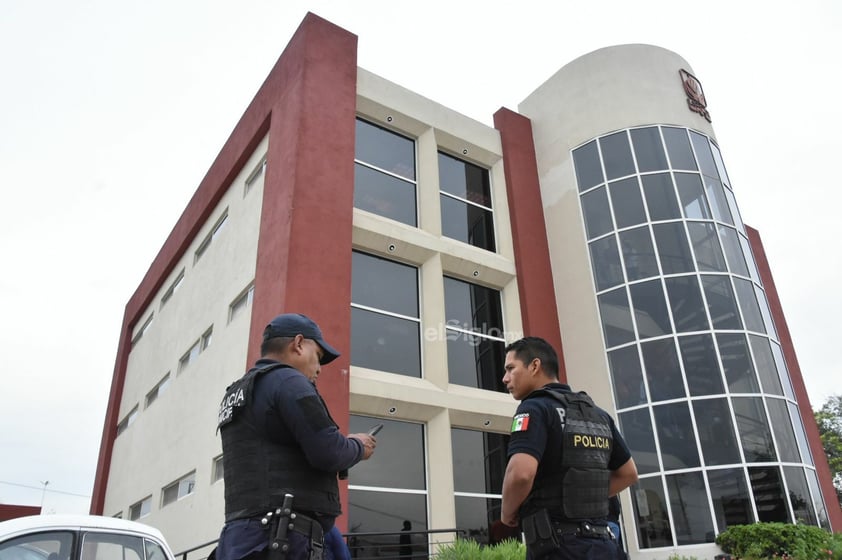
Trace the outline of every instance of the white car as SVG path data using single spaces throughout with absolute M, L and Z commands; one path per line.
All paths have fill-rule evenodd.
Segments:
M 173 554 L 160 531 L 152 527 L 139 523 L 116 518 L 85 515 L 40 515 L 17 518 L 0 523 L 0 560 L 174 560 Z

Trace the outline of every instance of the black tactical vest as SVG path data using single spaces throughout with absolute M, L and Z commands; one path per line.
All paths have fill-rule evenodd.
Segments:
M 225 521 L 262 515 L 280 506 L 285 492 L 294 495 L 293 507 L 295 511 L 338 516 L 341 511 L 336 473 L 321 471 L 311 466 L 298 446 L 285 446 L 265 439 L 256 425 L 251 410 L 254 384 L 259 377 L 273 369 L 291 367 L 283 364 L 273 364 L 259 369 L 252 369 L 244 376 L 228 387 L 220 405 L 217 429 L 221 432 L 225 489 Z
M 609 418 L 597 408 L 590 397 L 585 392 L 573 393 L 560 392 L 550 389 L 540 389 L 525 397 L 549 396 L 559 401 L 564 408 L 559 413 L 562 419 L 563 439 L 560 470 L 539 481 L 524 505 L 527 512 L 532 512 L 544 507 L 567 520 L 602 519 L 608 514 L 608 497 L 610 473 L 608 466 L 613 446 L 613 439 Z

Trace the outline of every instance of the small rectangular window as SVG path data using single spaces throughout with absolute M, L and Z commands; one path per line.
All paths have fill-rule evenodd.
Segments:
M 118 512 L 111 517 L 118 519 L 122 519 L 123 517 L 123 513 L 124 512 L 120 511 Z
M 203 240 L 195 251 L 194 264 L 200 259 L 220 233 L 226 224 L 228 216 L 228 209 L 226 208 L 221 217 L 220 217 L 212 228 L 210 232 Z
M 185 270 L 183 268 L 176 278 L 167 290 L 162 296 L 161 301 L 161 307 L 163 307 L 169 300 L 178 289 L 182 283 L 184 279 Z
M 146 516 L 151 512 L 151 495 L 142 500 L 130 506 L 129 511 L 129 520 L 136 520 Z
M 254 169 L 251 172 L 245 181 L 244 195 L 249 193 L 253 187 L 264 179 L 266 164 L 267 164 L 265 154 L 264 156 Z
M 438 158 L 442 220 L 442 234 L 446 236 L 492 252 L 496 250 L 495 242 L 489 170 L 477 166 L 440 152 Z
M 195 471 L 194 471 L 167 486 L 162 489 L 162 507 L 181 499 L 194 492 L 195 484 Z
M 213 328 L 212 326 L 201 336 L 201 351 L 203 351 L 209 347 L 212 340 L 212 336 Z
M 246 309 L 250 306 L 253 299 L 254 287 L 252 284 L 236 297 L 229 307 L 229 315 L 228 322 L 231 322 Z
M 184 370 L 192 361 L 194 361 L 200 352 L 199 345 L 199 341 L 196 341 L 186 353 L 180 358 L 178 371 L 180 372 Z
M 212 483 L 216 482 L 223 479 L 224 475 L 223 459 L 221 454 L 213 460 L 212 477 Z
M 154 313 L 151 313 L 138 330 L 132 338 L 131 343 L 132 348 L 138 343 L 145 333 L 149 328 L 153 321 Z
M 136 404 L 133 409 L 129 412 L 127 416 L 122 419 L 118 424 L 117 429 L 117 434 L 118 436 L 123 432 L 136 420 L 138 413 L 138 407 Z
M 145 407 L 147 408 L 165 391 L 169 384 L 170 380 L 170 373 L 168 372 L 156 385 L 146 396 Z

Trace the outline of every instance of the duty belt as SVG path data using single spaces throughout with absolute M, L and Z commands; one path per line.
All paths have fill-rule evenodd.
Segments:
M 269 560 L 284 560 L 289 549 L 289 543 L 287 537 L 288 530 L 299 533 L 308 538 L 310 545 L 310 552 L 308 560 L 322 560 L 324 556 L 324 529 L 318 521 L 305 515 L 295 512 L 291 510 L 293 496 L 286 493 L 282 507 L 272 512 L 268 512 L 262 519 L 261 523 L 270 527 Z
M 553 526 L 558 534 L 574 534 L 581 537 L 590 538 L 606 538 L 612 540 L 616 539 L 615 535 L 608 526 L 602 525 L 598 525 L 588 522 L 572 523 L 574 522 L 553 522 Z

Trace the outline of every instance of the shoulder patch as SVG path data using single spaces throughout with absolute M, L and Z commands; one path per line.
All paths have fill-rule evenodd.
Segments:
M 529 417 L 530 417 L 529 413 L 522 413 L 514 416 L 511 428 L 511 432 L 516 432 L 525 431 L 528 429 Z

